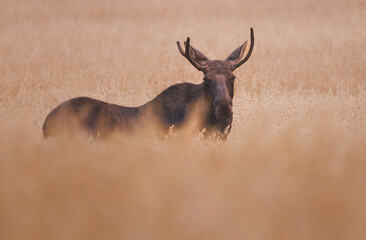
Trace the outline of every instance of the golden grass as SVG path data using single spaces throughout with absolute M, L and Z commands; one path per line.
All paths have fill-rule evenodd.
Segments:
M 366 239 L 366 81 L 366 30 L 366 4 L 362 1 L 293 1 L 289 0 L 269 1 L 119 1 L 85 1 L 18 0 L 0 2 L 0 239 Z M 122 105 L 135 106 L 150 100 L 168 86 L 180 82 L 200 82 L 202 77 L 178 52 L 175 42 L 190 36 L 193 45 L 212 58 L 224 58 L 248 38 L 250 26 L 255 30 L 256 44 L 251 59 L 237 71 L 233 129 L 227 142 L 221 143 L 191 139 L 161 141 L 140 136 L 122 137 L 106 143 L 91 143 L 81 140 L 43 141 L 41 128 L 46 115 L 61 102 L 76 96 L 87 96 Z

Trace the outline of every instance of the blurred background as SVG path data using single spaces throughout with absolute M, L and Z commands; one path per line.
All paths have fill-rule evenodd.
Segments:
M 228 0 L 224 1 L 164 1 L 30 0 L 0 1 L 0 239 L 287 239 L 366 239 L 366 176 L 366 91 L 365 70 L 366 54 L 366 1 L 261 0 L 255 1 Z M 224 143 L 202 141 L 198 138 L 163 141 L 136 136 L 124 137 L 108 143 L 90 143 L 80 140 L 43 141 L 42 124 L 48 113 L 60 103 L 72 97 L 87 96 L 126 106 L 138 106 L 150 100 L 170 85 L 183 82 L 200 83 L 203 77 L 178 51 L 176 42 L 191 37 L 191 44 L 212 59 L 224 59 L 236 48 L 249 38 L 249 28 L 254 27 L 255 45 L 251 59 L 234 73 L 237 77 L 234 101 L 234 123 L 229 139 Z

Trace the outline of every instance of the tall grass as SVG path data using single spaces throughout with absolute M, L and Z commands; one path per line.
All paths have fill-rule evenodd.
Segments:
M 364 239 L 366 217 L 366 91 L 365 70 L 366 57 L 365 4 L 361 1 L 266 1 L 94 1 L 16 0 L 0 2 L 0 239 Z M 251 59 L 234 73 L 237 77 L 234 101 L 234 121 L 232 131 L 227 142 L 202 141 L 198 138 L 159 140 L 142 136 L 121 136 L 109 142 L 91 142 L 81 139 L 43 141 L 41 128 L 46 115 L 61 102 L 75 96 L 87 96 L 122 105 L 135 106 L 145 103 L 170 85 L 183 82 L 199 83 L 203 77 L 179 53 L 174 42 L 190 36 L 192 45 L 211 58 L 225 58 L 249 37 L 250 26 L 255 30 L 256 44 Z

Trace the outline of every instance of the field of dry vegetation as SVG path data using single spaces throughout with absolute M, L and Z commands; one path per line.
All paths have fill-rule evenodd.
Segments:
M 366 5 L 365 1 L 267 0 L 159 1 L 37 0 L 0 1 L 0 239 L 233 239 L 366 239 Z M 179 54 L 175 42 L 190 36 L 192 45 L 211 58 L 224 59 L 248 38 L 250 26 L 255 30 L 256 44 L 251 59 L 234 73 L 237 77 L 234 102 L 234 120 L 232 132 L 226 142 L 203 141 L 199 139 L 172 139 L 165 141 L 139 136 L 123 137 L 104 143 L 75 140 L 46 141 L 42 139 L 42 124 L 47 114 L 61 102 L 76 96 L 87 96 L 122 105 L 135 106 L 143 104 L 172 84 L 184 82 L 200 83 L 202 75 Z

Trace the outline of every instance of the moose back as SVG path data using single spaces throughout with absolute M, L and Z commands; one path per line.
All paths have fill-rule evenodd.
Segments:
M 181 128 L 191 122 L 193 113 L 198 120 L 197 131 L 203 131 L 206 137 L 214 135 L 225 140 L 231 129 L 233 118 L 233 112 L 234 82 L 235 78 L 233 71 L 247 61 L 251 55 L 254 45 L 254 33 L 251 27 L 250 32 L 251 43 L 248 52 L 244 58 L 244 54 L 247 46 L 247 41 L 236 49 L 224 60 L 211 60 L 198 50 L 191 46 L 189 36 L 184 44 L 184 50 L 177 41 L 178 51 L 198 70 L 204 74 L 203 82 L 199 84 L 183 83 L 170 86 L 149 102 L 139 107 L 127 107 L 109 103 L 86 97 L 73 98 L 61 104 L 48 114 L 43 126 L 43 134 L 45 138 L 54 137 L 67 134 L 80 133 L 85 133 L 94 137 L 104 138 L 115 132 L 132 132 L 141 127 L 141 124 L 151 124 L 160 132 L 167 133 L 170 127 Z

